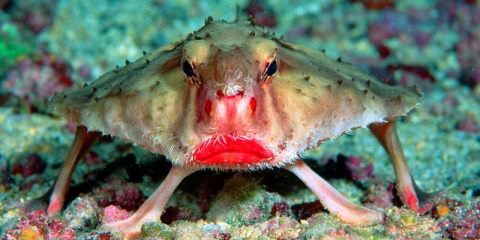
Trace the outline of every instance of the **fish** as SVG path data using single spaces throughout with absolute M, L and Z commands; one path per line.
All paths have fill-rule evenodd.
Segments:
M 322 52 L 290 43 L 266 31 L 251 20 L 238 19 L 230 22 L 209 17 L 203 26 L 182 40 L 155 50 L 134 61 L 108 72 L 86 86 L 56 94 L 51 100 L 49 106 L 50 111 L 76 124 L 75 138 L 55 184 L 47 212 L 51 216 L 61 212 L 72 174 L 78 161 L 102 135 L 109 135 L 135 144 L 150 152 L 164 155 L 172 164 L 170 171 L 156 191 L 127 219 L 105 224 L 103 228 L 129 235 L 139 233 L 144 222 L 159 220 L 168 199 L 183 179 L 194 172 L 206 169 L 251 171 L 274 168 L 284 168 L 294 174 L 310 188 L 327 210 L 346 223 L 362 226 L 383 223 L 386 214 L 380 209 L 370 209 L 351 202 L 308 166 L 301 158 L 301 153 L 358 128 L 369 128 L 388 154 L 395 170 L 397 190 L 403 203 L 415 211 L 423 213 L 430 209 L 429 194 L 421 191 L 415 183 L 406 162 L 395 127 L 395 120 L 407 114 L 419 104 L 422 94 L 415 88 L 389 85 L 343 61 L 332 59 Z

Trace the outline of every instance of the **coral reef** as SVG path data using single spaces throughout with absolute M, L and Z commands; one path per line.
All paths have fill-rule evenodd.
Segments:
M 479 229 L 480 223 L 480 201 L 465 203 L 457 200 L 445 198 L 443 202 L 439 203 L 436 208 L 432 213 L 433 217 L 438 220 L 438 226 L 442 229 L 442 237 L 452 239 L 476 239 L 480 238 L 480 233 Z
M 138 208 L 145 199 L 143 194 L 134 184 L 128 183 L 120 179 L 112 179 L 108 180 L 98 188 L 93 189 L 93 195 L 97 202 L 99 207 L 106 207 L 110 205 L 114 205 L 128 211 L 130 211 Z
M 3 238 L 8 240 L 12 239 L 39 239 L 43 238 L 50 239 L 59 239 L 72 240 L 76 239 L 74 230 L 67 227 L 67 224 L 63 221 L 55 219 L 49 219 L 44 211 L 38 210 L 36 211 L 29 212 L 26 216 L 21 218 L 18 223 L 15 227 L 7 231 Z
M 231 225 L 248 225 L 267 220 L 270 216 L 274 204 L 282 201 L 279 195 L 272 193 L 262 191 L 257 182 L 239 176 L 235 176 L 227 181 L 226 181 L 223 188 L 214 199 L 209 211 L 207 214 L 207 218 L 217 221 L 225 222 Z
M 30 97 L 37 96 L 45 99 L 51 96 L 56 92 L 62 91 L 69 87 L 71 87 L 73 84 L 68 72 L 68 65 L 64 60 L 58 59 L 51 55 L 47 54 L 40 54 L 42 55 L 32 57 L 34 59 L 27 58 L 20 60 L 15 68 L 9 71 L 2 87 L 17 96 L 22 97 Z
M 188 177 L 173 194 L 160 220 L 144 224 L 139 238 L 148 239 L 454 239 L 480 239 L 480 71 L 480 1 L 459 0 L 453 1 L 324 0 L 318 1 L 298 0 L 293 4 L 287 1 L 156 1 L 98 1 L 94 4 L 79 0 L 36 1 L 0 0 L 0 173 L 0 239 L 122 239 L 121 235 L 103 230 L 102 224 L 126 218 L 132 214 L 154 190 L 163 179 L 169 166 L 168 161 L 121 140 L 104 137 L 88 154 L 73 174 L 72 185 L 63 213 L 48 218 L 44 210 L 50 189 L 71 143 L 73 126 L 61 118 L 48 113 L 46 109 L 47 98 L 56 92 L 88 83 L 115 66 L 140 57 L 142 53 L 179 39 L 200 26 L 206 17 L 234 19 L 238 3 L 240 13 L 252 15 L 261 25 L 293 42 L 321 50 L 333 58 L 340 58 L 375 75 L 390 84 L 415 85 L 424 93 L 421 104 L 410 114 L 399 121 L 397 127 L 409 165 L 419 187 L 429 192 L 441 191 L 431 211 L 421 216 L 405 208 L 397 196 L 394 174 L 386 154 L 368 130 L 362 129 L 324 143 L 320 147 L 301 154 L 312 168 L 354 202 L 386 212 L 385 223 L 367 227 L 356 227 L 345 224 L 329 213 L 309 190 L 289 173 L 279 169 L 249 173 L 203 171 Z

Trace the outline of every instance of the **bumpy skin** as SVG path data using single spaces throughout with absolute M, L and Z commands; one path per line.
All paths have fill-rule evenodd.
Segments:
M 200 166 L 214 168 L 251 168 L 280 166 L 294 161 L 302 151 L 316 146 L 322 141 L 333 138 L 357 128 L 405 114 L 417 104 L 420 94 L 398 86 L 389 86 L 370 76 L 353 69 L 350 65 L 329 59 L 322 53 L 292 45 L 263 32 L 261 28 L 246 22 L 207 21 L 206 25 L 183 41 L 157 50 L 121 68 L 111 71 L 84 88 L 56 95 L 52 101 L 53 111 L 80 125 L 84 125 L 91 131 L 97 131 L 133 142 L 152 152 L 163 154 L 176 165 L 196 164 L 191 155 L 199 143 L 214 136 L 230 134 L 261 141 L 275 156 L 268 161 L 244 165 L 240 163 Z M 224 112 L 226 102 L 218 96 L 218 92 L 233 96 L 232 104 L 241 109 L 229 114 Z M 181 68 L 182 61 L 187 61 L 194 67 L 195 77 L 186 77 Z M 271 78 L 265 75 L 266 68 L 275 58 L 279 69 Z M 252 98 L 256 100 L 254 113 L 249 107 Z M 240 92 L 241 96 L 234 95 Z
M 201 168 L 252 170 L 270 167 L 284 167 L 299 177 L 316 194 L 327 209 L 344 221 L 352 224 L 363 225 L 378 223 L 383 219 L 383 213 L 361 207 L 350 202 L 300 160 L 298 154 L 325 141 L 360 127 L 370 126 L 391 157 L 397 176 L 397 184 L 407 205 L 414 209 L 421 209 L 420 200 L 401 151 L 401 147 L 393 127 L 392 118 L 407 114 L 417 103 L 421 94 L 411 89 L 387 85 L 339 61 L 331 60 L 322 53 L 290 44 L 272 36 L 250 22 L 245 21 L 225 22 L 208 19 L 203 27 L 189 36 L 184 40 L 157 50 L 124 67 L 109 72 L 88 86 L 56 95 L 51 102 L 52 110 L 81 126 L 87 127 L 90 133 L 79 127 L 76 140 L 63 168 L 54 190 L 48 211 L 51 216 L 61 209 L 70 178 L 76 162 L 92 143 L 80 139 L 95 139 L 98 133 L 107 134 L 125 139 L 153 152 L 164 154 L 174 165 L 166 179 L 152 196 L 130 218 L 106 225 L 108 229 L 130 233 L 137 233 L 144 222 L 158 219 L 170 195 L 183 178 Z

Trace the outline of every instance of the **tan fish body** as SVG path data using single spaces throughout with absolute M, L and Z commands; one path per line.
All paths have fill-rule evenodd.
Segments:
M 131 218 L 119 222 L 108 224 L 107 228 L 128 233 L 136 233 L 145 221 L 159 219 L 165 203 L 180 181 L 191 173 L 202 168 L 252 170 L 261 168 L 284 167 L 300 177 L 320 199 L 327 209 L 344 221 L 361 225 L 379 223 L 383 218 L 383 213 L 358 206 L 348 201 L 299 159 L 299 153 L 359 127 L 370 127 L 391 157 L 397 176 L 397 185 L 403 201 L 410 207 L 421 212 L 428 208 L 420 205 L 416 188 L 405 162 L 393 124 L 393 118 L 404 115 L 417 105 L 420 96 L 418 92 L 398 86 L 389 86 L 371 76 L 354 69 L 351 65 L 330 59 L 322 53 L 285 42 L 266 33 L 259 27 L 247 21 L 226 22 L 207 19 L 205 26 L 181 41 L 154 51 L 132 63 L 107 73 L 88 86 L 56 95 L 51 102 L 52 111 L 79 125 L 76 138 L 54 190 L 48 212 L 53 214 L 61 210 L 71 174 L 77 161 L 91 146 L 101 134 L 108 134 L 134 143 L 152 152 L 165 155 L 173 164 L 172 170 L 159 188 Z

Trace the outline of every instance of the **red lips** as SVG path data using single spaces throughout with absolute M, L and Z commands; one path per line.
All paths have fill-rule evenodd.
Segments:
M 273 160 L 273 153 L 257 140 L 255 139 L 248 139 L 241 137 L 237 137 L 229 135 L 217 136 L 204 141 L 197 145 L 193 153 L 193 157 L 195 161 L 201 164 L 212 165 L 226 165 L 230 164 L 234 165 L 243 164 L 250 164 L 264 162 Z

